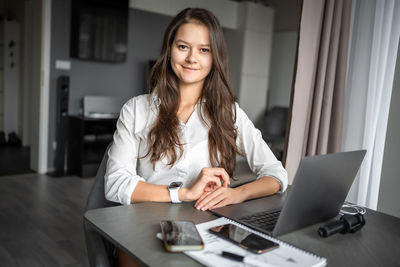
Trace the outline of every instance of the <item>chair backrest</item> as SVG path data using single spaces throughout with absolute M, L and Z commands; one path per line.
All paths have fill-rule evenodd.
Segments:
M 87 249 L 90 266 L 96 266 L 109 267 L 114 265 L 114 261 L 113 252 L 114 248 L 113 244 L 105 239 L 92 228 L 89 223 L 84 220 L 84 230 Z M 92 209 L 102 208 L 120 205 L 121 204 L 109 201 L 105 198 L 104 187 L 104 178 L 108 157 L 108 151 L 111 145 L 111 143 L 107 148 L 100 165 L 95 178 L 93 185 L 89 194 L 85 210 L 85 212 Z
M 267 114 L 264 120 L 263 126 L 262 127 L 262 131 L 263 135 L 270 137 L 283 137 L 285 136 L 287 120 L 288 120 L 288 108 L 284 107 L 273 107 Z
M 104 185 L 104 176 L 106 171 L 106 167 L 108 159 L 108 151 L 111 145 L 112 144 L 109 144 L 106 150 L 100 165 L 97 172 L 94 183 L 89 194 L 87 201 L 85 212 L 89 210 L 94 209 L 114 206 L 121 204 L 109 201 L 105 198 Z

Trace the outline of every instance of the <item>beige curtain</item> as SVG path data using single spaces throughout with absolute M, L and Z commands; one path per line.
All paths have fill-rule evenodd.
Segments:
M 300 25 L 296 75 L 292 95 L 291 103 L 290 124 L 288 134 L 287 150 L 285 156 L 285 166 L 289 174 L 289 182 L 292 182 L 300 161 L 302 157 L 310 155 L 323 154 L 340 151 L 343 115 L 345 79 L 351 5 L 351 1 L 341 0 L 304 0 Z

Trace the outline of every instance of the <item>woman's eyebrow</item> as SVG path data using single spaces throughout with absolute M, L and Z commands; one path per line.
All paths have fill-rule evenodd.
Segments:
M 181 39 L 179 39 L 174 42 L 182 42 L 189 45 L 193 45 L 192 44 Z M 205 47 L 203 46 L 210 47 L 210 44 L 200 44 L 199 46 Z

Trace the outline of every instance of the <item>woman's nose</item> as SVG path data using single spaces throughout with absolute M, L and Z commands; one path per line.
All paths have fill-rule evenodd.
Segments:
M 195 56 L 193 52 L 194 51 L 189 51 L 188 56 L 187 54 L 186 61 L 189 63 L 195 63 L 196 61 Z

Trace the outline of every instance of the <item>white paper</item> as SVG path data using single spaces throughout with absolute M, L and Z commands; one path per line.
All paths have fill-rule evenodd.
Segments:
M 222 251 L 226 251 L 250 258 L 254 259 L 267 265 L 288 267 L 299 266 L 313 266 L 317 267 L 326 265 L 326 259 L 314 255 L 294 247 L 272 237 L 260 233 L 241 225 L 226 218 L 218 218 L 218 219 L 200 224 L 196 225 L 205 244 L 204 250 L 198 251 L 186 251 L 185 254 L 199 262 L 207 266 L 239 266 L 250 266 L 250 265 L 228 259 L 221 256 Z M 244 249 L 209 232 L 208 229 L 225 224 L 227 223 L 232 223 L 272 241 L 280 244 L 279 248 L 273 250 L 262 254 L 255 254 Z

